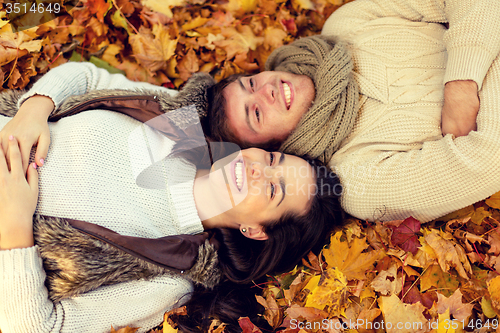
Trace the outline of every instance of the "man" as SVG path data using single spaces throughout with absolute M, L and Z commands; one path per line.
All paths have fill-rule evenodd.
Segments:
M 233 82 L 226 89 L 226 114 L 234 134 L 242 143 L 261 144 L 267 140 L 267 133 L 275 131 L 277 139 L 287 136 L 281 147 L 285 152 L 310 154 L 324 159 L 339 175 L 344 187 L 342 206 L 349 213 L 362 219 L 377 220 L 403 219 L 411 215 L 425 222 L 479 201 L 500 190 L 500 75 L 498 55 L 500 50 L 500 8 L 495 0 L 391 0 L 357 0 L 341 7 L 326 21 L 322 33 L 323 37 L 335 36 L 330 57 L 318 37 L 309 37 L 275 50 L 266 63 L 267 70 L 282 70 L 309 77 L 314 81 L 316 93 L 311 109 L 298 111 L 304 113 L 295 130 L 288 137 L 289 125 L 279 123 L 291 110 L 271 107 L 277 96 L 283 95 L 285 78 L 276 73 L 273 80 L 260 79 L 263 73 Z M 301 76 L 300 84 L 292 85 L 292 96 L 302 95 L 305 101 L 312 100 L 307 88 L 307 80 Z M 322 59 L 337 59 L 325 74 Z M 352 61 L 343 61 L 345 48 L 352 56 Z M 333 70 L 336 75 L 327 78 Z M 359 106 L 357 93 L 359 87 Z

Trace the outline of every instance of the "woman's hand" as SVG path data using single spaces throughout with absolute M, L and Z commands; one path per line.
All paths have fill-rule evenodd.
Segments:
M 449 134 L 453 134 L 457 137 L 467 135 L 469 132 L 477 129 L 476 120 L 480 105 L 476 81 L 464 80 L 462 81 L 451 81 L 446 83 L 444 93 L 444 103 L 442 111 L 441 127 L 443 135 Z
M 0 144 L 9 162 L 9 137 L 13 136 L 18 139 L 22 158 L 23 168 L 26 172 L 28 166 L 30 153 L 33 146 L 37 146 L 35 157 L 35 161 L 38 166 L 42 166 L 46 157 L 50 143 L 50 132 L 47 121 L 50 114 L 54 108 L 54 104 L 50 98 L 45 96 L 36 95 L 28 99 L 22 104 L 14 118 L 7 123 L 0 132 Z
M 26 180 L 19 148 L 18 142 L 13 136 L 8 139 L 10 163 L 10 171 L 4 153 L 0 151 L 0 250 L 29 247 L 34 245 L 32 220 L 38 200 L 38 175 L 35 162 L 29 166 Z

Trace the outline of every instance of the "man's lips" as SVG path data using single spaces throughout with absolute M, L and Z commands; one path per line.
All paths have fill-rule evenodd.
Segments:
M 287 110 L 290 110 L 293 98 L 293 91 L 291 83 L 283 81 L 282 82 L 281 87 L 284 104 Z

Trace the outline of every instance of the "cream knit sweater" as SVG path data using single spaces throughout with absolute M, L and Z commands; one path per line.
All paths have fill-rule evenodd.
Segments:
M 142 188 L 136 184 L 136 174 L 151 164 L 148 145 L 152 152 L 160 151 L 167 154 L 173 142 L 133 119 L 121 114 L 107 111 L 88 111 L 50 124 L 51 144 L 45 165 L 39 169 L 39 185 L 40 191 L 37 212 L 41 214 L 79 219 L 98 224 L 125 235 L 154 238 L 176 234 L 195 234 L 203 230 L 194 202 L 193 191 L 193 181 L 197 169 L 180 159 L 168 160 L 159 176 L 166 185 L 164 189 L 150 189 Z M 148 281 L 136 281 L 98 288 L 94 291 L 54 304 L 48 298 L 44 284 L 45 276 L 37 247 L 0 251 L 0 328 L 2 333 L 57 332 L 109 332 L 112 324 L 116 329 L 124 326 L 141 327 L 140 332 L 144 332 L 162 322 L 164 312 L 170 309 L 183 296 L 192 290 L 191 283 L 178 276 L 161 276 Z M 23 99 L 35 94 L 50 96 L 57 105 L 71 94 L 81 94 L 91 89 L 122 88 L 165 89 L 142 83 L 134 83 L 119 75 L 112 75 L 89 64 L 69 63 L 52 70 L 38 81 Z M 0 115 L 0 129 L 10 119 Z M 166 186 L 176 181 L 176 186 Z
M 339 175 L 344 187 L 342 206 L 349 213 L 361 219 L 376 220 L 403 219 L 411 215 L 423 222 L 431 220 L 486 198 L 500 190 L 500 26 L 500 6 L 497 0 L 358 0 L 340 7 L 325 23 L 322 35 L 336 35 L 348 42 L 355 63 L 355 77 L 360 86 L 361 108 L 353 131 L 343 142 L 340 149 L 331 160 L 330 165 Z M 442 136 L 440 126 L 444 87 L 447 81 L 472 79 L 479 85 L 480 109 L 477 119 L 478 130 L 466 136 L 453 139 L 451 135 Z M 440 23 L 449 23 L 448 29 Z

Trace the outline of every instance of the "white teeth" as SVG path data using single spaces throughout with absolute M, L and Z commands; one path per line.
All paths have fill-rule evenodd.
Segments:
M 286 108 L 288 109 L 290 108 L 291 100 L 291 90 L 289 86 L 286 82 L 283 82 L 283 86 L 286 103 Z
M 241 162 L 237 162 L 235 165 L 235 172 L 236 184 L 239 190 L 241 190 L 243 183 L 243 163 Z

